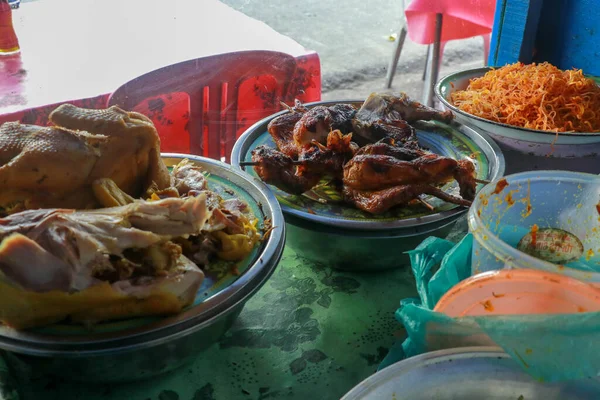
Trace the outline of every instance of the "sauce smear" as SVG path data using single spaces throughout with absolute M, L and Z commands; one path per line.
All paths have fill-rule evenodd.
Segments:
M 535 224 L 534 224 L 531 229 L 530 234 L 531 232 L 531 246 L 536 246 L 537 244 L 537 233 L 539 229 L 539 227 Z
M 495 189 L 493 193 L 494 194 L 499 194 L 505 188 L 509 185 L 506 179 L 504 178 L 503 178 L 497 182 Z

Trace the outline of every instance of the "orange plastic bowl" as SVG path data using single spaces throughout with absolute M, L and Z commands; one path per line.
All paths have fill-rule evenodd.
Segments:
M 600 311 L 600 290 L 588 284 L 570 277 L 538 270 L 526 269 L 492 271 L 479 274 L 465 280 L 456 285 L 441 298 L 433 310 L 453 317 L 495 315 L 536 314 L 561 314 Z

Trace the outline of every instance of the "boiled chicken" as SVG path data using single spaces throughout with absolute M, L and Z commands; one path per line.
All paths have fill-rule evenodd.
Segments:
M 116 107 L 103 110 L 88 110 L 66 104 L 59 107 L 51 113 L 50 120 L 57 126 L 43 127 L 10 122 L 0 126 L 0 180 L 3 190 L 0 194 L 0 205 L 4 215 L 24 210 L 57 207 L 82 209 L 96 207 L 100 205 L 94 194 L 93 183 L 99 179 L 109 178 L 129 196 L 138 197 L 153 184 L 160 189 L 170 186 L 171 180 L 167 169 L 160 157 L 160 141 L 156 130 L 149 118 L 134 112 L 126 112 Z
M 136 201 L 125 206 L 89 211 L 77 211 L 69 209 L 46 209 L 23 211 L 0 220 L 0 322 L 18 328 L 37 326 L 69 318 L 76 321 L 92 322 L 145 315 L 160 315 L 176 313 L 193 301 L 204 277 L 202 271 L 182 254 L 182 249 L 174 240 L 199 234 L 210 218 L 212 213 L 207 204 L 207 196 L 201 193 L 196 196 L 184 198 L 169 198 L 157 201 Z

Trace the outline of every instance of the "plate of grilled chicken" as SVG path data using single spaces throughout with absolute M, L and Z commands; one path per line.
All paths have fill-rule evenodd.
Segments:
M 269 185 L 281 204 L 284 213 L 333 226 L 360 229 L 400 228 L 420 225 L 449 218 L 465 211 L 469 207 L 481 185 L 500 177 L 504 172 L 504 158 L 498 146 L 484 133 L 456 122 L 452 111 L 440 111 L 423 105 L 403 93 L 397 95 L 373 93 L 364 101 L 333 101 L 304 104 L 298 101 L 292 106 L 284 105 L 285 110 L 253 125 L 238 139 L 232 154 L 232 163 Z

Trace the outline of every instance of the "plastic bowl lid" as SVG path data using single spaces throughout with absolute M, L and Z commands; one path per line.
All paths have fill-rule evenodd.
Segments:
M 600 291 L 591 285 L 569 277 L 543 271 L 528 269 L 514 269 L 485 272 L 474 276 L 463 281 L 456 285 L 441 298 L 433 310 L 452 317 L 494 315 L 537 314 L 561 314 L 600 311 Z

